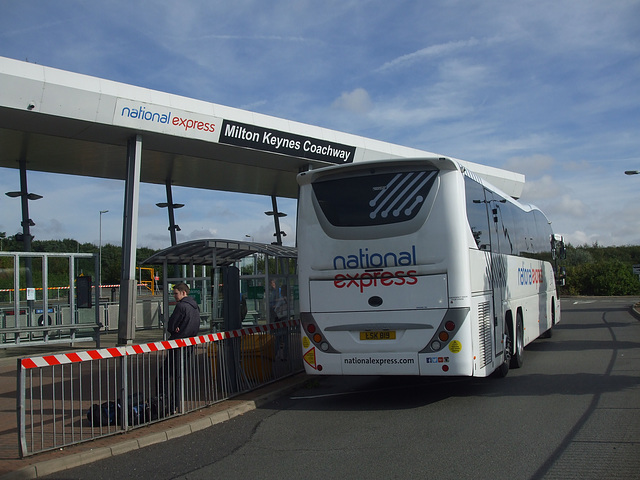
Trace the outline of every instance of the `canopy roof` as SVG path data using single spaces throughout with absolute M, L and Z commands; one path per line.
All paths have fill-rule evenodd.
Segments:
M 28 170 L 125 180 L 126 176 L 126 149 L 128 140 L 137 135 L 142 136 L 141 182 L 247 193 L 297 198 L 296 176 L 300 171 L 331 165 L 379 159 L 446 156 L 319 127 L 171 94 L 0 57 L 0 167 L 19 168 L 19 161 L 24 160 Z M 463 165 L 515 198 L 521 195 L 525 176 L 497 168 L 458 160 Z
M 207 265 L 226 266 L 231 265 L 247 256 L 258 253 L 279 258 L 297 258 L 297 248 L 279 245 L 219 239 L 200 239 L 179 244 L 165 249 L 144 260 L 141 264 L 156 265 L 165 263 L 175 265 Z

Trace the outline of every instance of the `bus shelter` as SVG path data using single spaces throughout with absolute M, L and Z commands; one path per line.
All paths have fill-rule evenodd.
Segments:
M 245 326 L 258 325 L 299 318 L 299 308 L 297 274 L 297 248 L 279 245 L 217 239 L 201 239 L 178 244 L 158 252 L 144 261 L 143 265 L 162 265 L 162 288 L 165 335 L 166 336 L 167 321 L 175 306 L 172 295 L 173 285 L 183 282 L 190 286 L 190 294 L 200 306 L 201 316 L 201 330 L 212 332 L 233 330 Z

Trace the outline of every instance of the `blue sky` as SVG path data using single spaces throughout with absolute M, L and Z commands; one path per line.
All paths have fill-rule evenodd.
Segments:
M 156 2 L 148 1 L 0 1 L 0 55 L 302 122 L 524 173 L 527 179 L 522 201 L 540 206 L 552 222 L 552 227 L 574 245 L 598 243 L 602 245 L 640 244 L 640 176 L 624 176 L 624 170 L 640 170 L 640 0 L 438 1 L 266 1 L 260 0 Z M 29 190 L 45 197 L 30 203 L 35 239 L 70 238 L 98 244 L 100 210 L 110 210 L 103 217 L 103 243 L 121 243 L 123 182 L 29 172 Z M 269 197 L 174 188 L 174 200 L 187 206 L 176 212 L 179 241 L 210 237 L 273 241 L 273 223 L 263 212 L 272 209 Z M 138 245 L 159 248 L 168 247 L 167 213 L 154 205 L 165 200 L 164 186 L 142 185 Z M 10 235 L 20 230 L 19 201 L 3 196 L 0 229 Z M 286 243 L 292 244 L 295 232 L 295 200 L 280 200 Z M 19 171 L 0 168 L 1 191 L 19 190 Z

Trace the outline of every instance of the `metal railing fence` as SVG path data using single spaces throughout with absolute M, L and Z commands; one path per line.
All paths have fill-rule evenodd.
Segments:
M 17 406 L 19 450 L 22 457 L 118 433 L 200 409 L 298 372 L 302 370 L 299 321 L 293 320 L 271 324 L 177 340 L 20 359 L 17 363 Z
M 17 319 L 13 306 L 0 306 L 0 348 L 7 348 L 31 345 L 62 343 L 71 343 L 86 341 L 98 341 L 100 332 L 114 331 L 118 329 L 119 313 L 119 302 L 102 302 L 89 308 L 77 310 L 74 314 L 69 303 L 49 303 L 46 316 L 41 308 L 31 308 L 25 304 L 20 310 Z M 142 329 L 162 328 L 163 316 L 161 298 L 144 298 L 138 300 L 136 304 L 136 329 Z M 96 348 L 100 348 L 100 344 L 96 343 Z

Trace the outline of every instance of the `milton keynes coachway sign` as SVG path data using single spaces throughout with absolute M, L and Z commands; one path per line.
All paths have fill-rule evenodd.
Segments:
M 166 185 L 169 197 L 171 185 L 293 198 L 297 196 L 296 175 L 301 171 L 322 166 L 385 158 L 434 157 L 433 153 L 179 96 L 0 57 L 0 167 L 20 168 L 25 178 L 27 170 L 125 180 L 125 206 L 123 220 L 123 275 L 121 281 L 119 343 L 130 343 L 135 335 L 134 305 L 136 300 L 135 259 L 140 182 Z M 459 161 L 513 197 L 519 197 L 524 183 L 524 176 L 491 167 Z

